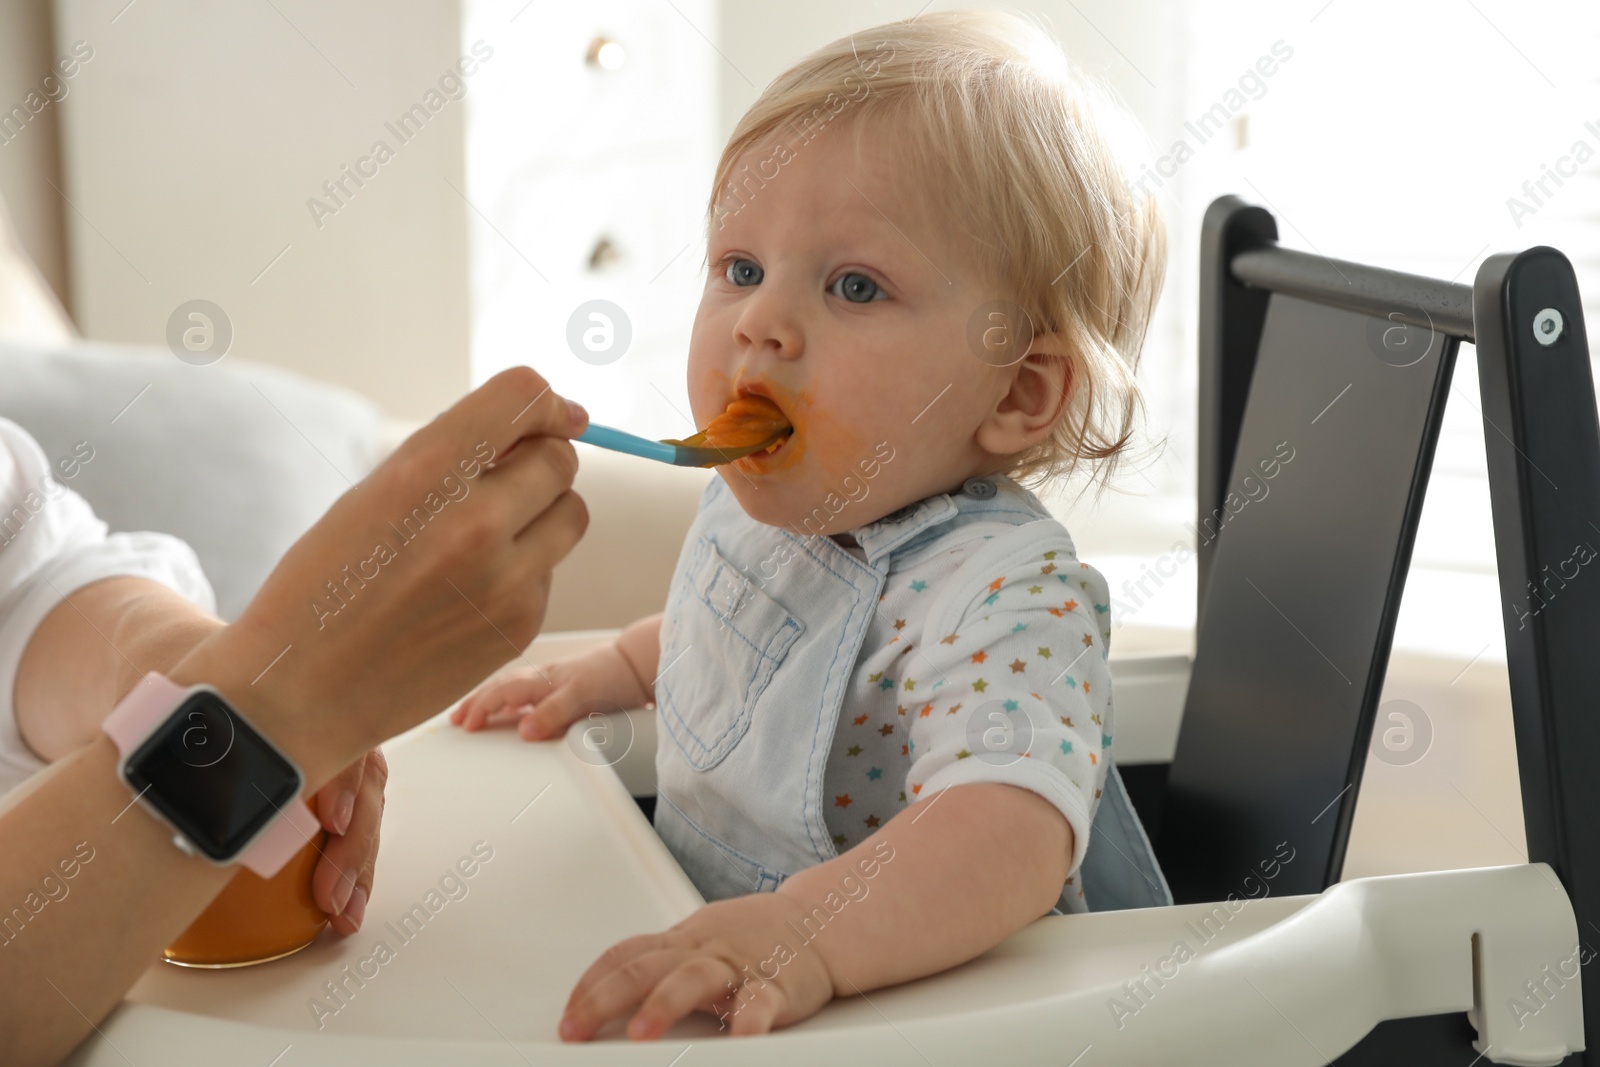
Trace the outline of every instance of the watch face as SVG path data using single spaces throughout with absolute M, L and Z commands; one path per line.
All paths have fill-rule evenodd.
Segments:
M 298 771 L 216 693 L 202 690 L 191 693 L 182 705 L 128 757 L 124 768 L 127 781 L 161 812 L 203 853 L 217 861 L 230 861 L 283 806 L 296 800 L 302 782 Z

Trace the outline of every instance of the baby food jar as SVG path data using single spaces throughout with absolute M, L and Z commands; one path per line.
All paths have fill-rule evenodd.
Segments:
M 328 834 L 322 831 L 270 878 L 264 879 L 247 869 L 241 869 L 214 900 L 164 952 L 166 961 L 183 966 L 206 968 L 238 967 L 271 961 L 294 953 L 316 940 L 329 918 L 313 901 L 311 879 Z

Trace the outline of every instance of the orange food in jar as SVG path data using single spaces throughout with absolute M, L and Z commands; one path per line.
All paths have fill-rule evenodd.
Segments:
M 316 939 L 330 917 L 312 900 L 311 879 L 328 835 L 323 830 L 273 876 L 264 880 L 249 869 L 241 869 L 207 908 L 163 953 L 168 962 L 194 967 L 234 967 L 270 961 L 296 952 Z

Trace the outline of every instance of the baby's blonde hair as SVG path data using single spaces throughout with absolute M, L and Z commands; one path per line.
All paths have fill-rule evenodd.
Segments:
M 851 121 L 859 138 L 868 118 L 890 122 L 908 151 L 904 166 L 946 210 L 941 222 L 964 232 L 988 277 L 1032 318 L 1036 334 L 1062 333 L 1072 374 L 1072 397 L 1048 439 L 1013 458 L 1006 473 L 1035 484 L 1087 465 L 1107 480 L 1131 438 L 1142 401 L 1134 372 L 1166 264 L 1165 232 L 1154 199 L 1128 182 L 1127 163 L 1139 145 L 1137 125 L 1107 91 L 1071 66 L 1049 34 L 1022 17 L 995 12 L 936 12 L 854 34 L 815 51 L 773 81 L 739 121 L 718 164 L 708 213 L 714 228 L 776 174 L 732 174 L 744 151 L 769 139 L 783 139 L 793 151 L 842 118 Z

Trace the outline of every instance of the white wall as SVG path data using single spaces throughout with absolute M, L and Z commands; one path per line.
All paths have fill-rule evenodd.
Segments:
M 407 144 L 384 127 L 432 90 L 461 53 L 459 6 L 452 0 L 361 0 L 331 6 L 300 0 L 225 5 L 146 0 L 133 4 L 56 0 L 57 48 L 85 39 L 96 50 L 62 106 L 66 191 L 76 208 L 68 217 L 74 310 L 84 333 L 94 338 L 163 343 L 168 316 L 181 303 L 201 297 L 222 306 L 235 328 L 232 355 L 264 360 L 359 389 L 398 417 L 428 418 L 460 394 L 468 384 L 468 293 L 462 141 L 462 102 L 447 102 Z M 306 204 L 346 165 L 354 166 L 381 139 L 396 153 L 320 227 Z M 537 33 L 532 19 L 501 32 Z
M 10 118 L 14 108 L 22 107 L 27 116 L 0 128 L 0 198 L 7 204 L 13 225 L 22 245 L 61 300 L 67 297 L 68 278 L 63 225 L 64 204 L 50 182 L 60 183 L 58 105 L 41 102 L 62 91 L 52 86 L 35 98 L 36 114 L 27 107 L 29 93 L 39 91 L 43 77 L 52 73 L 56 58 L 48 0 L 5 0 L 0 3 L 0 122 Z M 67 82 L 66 89 L 69 96 L 73 85 Z
M 467 136 L 469 194 L 484 214 L 469 221 L 473 282 L 473 381 L 478 382 L 510 364 L 531 362 L 560 393 L 581 401 L 596 422 L 659 438 L 692 434 L 684 371 L 690 328 L 703 282 L 704 206 L 720 138 L 715 135 L 717 53 L 700 32 L 716 33 L 716 0 L 606 0 L 560 8 L 530 7 L 522 19 L 537 20 L 537 29 L 505 46 L 505 59 L 485 68 L 481 91 L 471 104 Z M 595 300 L 607 301 L 613 334 L 604 352 L 574 349 L 567 328 L 575 313 L 585 323 Z M 499 0 L 465 0 L 469 37 L 503 17 Z M 611 69 L 585 60 L 592 47 L 605 40 L 619 49 Z M 616 330 L 631 335 L 625 349 Z
M 1008 9 L 1041 19 L 1062 44 L 1071 59 L 1107 80 L 1143 123 L 1167 125 L 1179 109 L 1166 91 L 1172 72 L 1181 68 L 1182 5 L 1166 0 L 1077 0 L 1035 0 L 1020 4 L 944 3 L 925 4 L 922 0 L 893 0 L 865 3 L 854 0 L 815 0 L 802 4 L 760 0 L 721 5 L 720 46 L 726 58 L 722 63 L 721 132 L 724 138 L 764 85 L 804 54 L 844 35 L 887 22 L 917 16 L 920 11 L 959 7 Z

